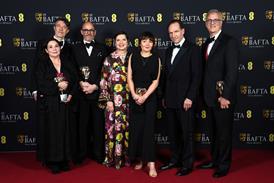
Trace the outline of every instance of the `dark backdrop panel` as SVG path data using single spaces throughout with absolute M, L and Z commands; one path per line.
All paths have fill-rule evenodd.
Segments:
M 171 43 L 167 34 L 167 24 L 172 18 L 177 18 L 183 21 L 186 31 L 186 37 L 200 46 L 205 40 L 208 35 L 204 26 L 204 14 L 208 9 L 216 8 L 222 11 L 225 19 L 224 31 L 236 37 L 239 41 L 241 52 L 241 57 L 239 65 L 238 102 L 234 116 L 234 146 L 249 148 L 274 148 L 274 55 L 273 51 L 274 41 L 274 2 L 268 1 L 263 3 L 259 0 L 239 2 L 235 0 L 227 1 L 221 1 L 213 0 L 209 2 L 196 0 L 189 1 L 175 0 L 141 1 L 128 1 L 124 0 L 114 1 L 109 0 L 91 1 L 69 1 L 65 0 L 59 1 L 23 1 L 16 0 L 7 2 L 0 9 L 0 103 L 0 151 L 19 151 L 34 150 L 36 146 L 35 113 L 35 107 L 29 89 L 30 72 L 37 41 L 53 34 L 53 21 L 60 16 L 65 16 L 71 23 L 71 28 L 68 38 L 71 42 L 81 39 L 79 30 L 84 18 L 86 18 L 94 23 L 97 29 L 97 40 L 107 44 L 111 43 L 113 35 L 118 31 L 123 30 L 129 33 L 132 49 L 138 47 L 138 43 L 136 39 L 141 32 L 148 30 L 154 33 L 156 37 L 156 47 L 163 58 L 165 50 Z M 197 110 L 196 119 L 195 141 L 200 146 L 207 146 L 210 142 L 206 128 L 207 118 L 206 111 L 201 107 Z M 163 109 L 159 106 L 157 114 L 157 129 L 155 136 L 157 143 L 162 146 L 168 145 L 169 141 L 166 129 L 167 120 Z M 36 19 L 35 15 L 41 16 L 42 20 Z M 134 17 L 133 21 L 129 19 L 129 15 Z

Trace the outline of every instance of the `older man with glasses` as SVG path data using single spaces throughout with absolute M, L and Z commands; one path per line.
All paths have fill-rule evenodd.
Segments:
M 229 35 L 225 34 L 222 30 L 223 21 L 221 12 L 215 9 L 208 11 L 205 23 L 207 29 L 210 37 L 207 40 L 202 46 L 204 70 L 203 83 L 203 95 L 209 119 L 209 133 L 211 141 L 211 149 L 212 161 L 201 164 L 198 167 L 202 169 L 215 168 L 215 172 L 212 176 L 216 178 L 225 176 L 229 171 L 232 159 L 232 136 L 233 120 L 234 108 L 236 100 L 236 88 L 239 54 L 238 41 Z
M 85 22 L 82 26 L 80 32 L 83 39 L 79 42 L 73 46 L 73 52 L 74 60 L 78 68 L 80 81 L 79 82 L 80 87 L 79 96 L 79 119 L 77 128 L 78 132 L 77 138 L 78 144 L 75 162 L 78 164 L 82 163 L 87 156 L 92 158 L 99 163 L 103 162 L 104 154 L 104 115 L 103 110 L 98 107 L 98 104 L 100 75 L 103 62 L 107 54 L 106 47 L 102 44 L 95 41 L 96 31 L 95 26 L 90 22 Z

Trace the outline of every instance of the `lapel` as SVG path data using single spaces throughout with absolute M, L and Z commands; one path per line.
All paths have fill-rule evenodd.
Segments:
M 102 54 L 100 48 L 97 44 L 96 41 L 95 43 L 90 56 L 94 56 L 92 57 L 96 56 L 94 57 L 102 56 Z
M 85 45 L 83 41 L 81 41 L 80 48 L 81 53 L 82 51 L 82 55 L 89 56 L 88 52 Z
M 221 32 L 217 39 L 216 39 L 214 44 L 208 56 L 208 60 L 210 60 L 210 57 L 214 54 L 216 50 L 219 46 L 222 40 L 223 34 L 223 32 Z
M 176 66 L 179 62 L 183 62 L 185 60 L 183 59 L 182 58 L 186 52 L 189 46 L 189 44 L 187 40 L 186 39 L 184 43 L 175 57 L 172 66 L 171 63 L 171 58 L 170 56 L 169 63 L 170 65 L 169 76 L 171 75 L 176 67 Z M 171 49 L 171 54 L 169 55 L 172 55 L 172 51 Z

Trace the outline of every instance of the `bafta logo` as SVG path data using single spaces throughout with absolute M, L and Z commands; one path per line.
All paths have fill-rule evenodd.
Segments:
M 178 12 L 174 12 L 173 15 L 173 19 L 176 20 L 180 20 L 181 15 L 182 14 Z
M 248 87 L 244 85 L 241 85 L 240 88 L 240 93 L 246 95 L 247 93 L 247 89 Z
M 16 87 L 16 95 L 18 96 L 22 96 L 23 94 L 23 88 L 21 87 Z
M 241 142 L 245 142 L 246 140 L 247 134 L 245 133 L 241 133 L 239 134 L 240 136 L 240 140 Z
M 83 23 L 84 22 L 88 22 L 89 20 L 89 14 L 87 13 L 82 13 L 81 15 Z
M 112 47 L 113 46 L 113 42 L 112 38 L 105 38 L 105 43 L 108 47 Z
M 242 44 L 246 46 L 248 45 L 249 41 L 249 37 L 247 36 L 242 36 Z
M 26 136 L 22 135 L 18 135 L 17 137 L 17 141 L 22 144 L 24 143 L 24 137 Z
M 206 38 L 200 37 L 196 37 L 195 40 L 196 45 L 201 46 L 203 46 L 201 45 L 205 42 Z
M 13 45 L 16 47 L 20 47 L 20 38 L 13 38 Z
M 128 22 L 134 22 L 135 16 L 135 14 L 133 13 L 128 13 L 128 17 L 127 15 L 128 18 Z
M 272 62 L 270 61 L 264 61 L 264 68 L 267 70 L 271 70 L 272 64 Z
M 35 13 L 35 18 L 37 22 L 42 22 L 43 20 L 43 14 L 39 12 L 37 13 Z
M 272 20 L 273 18 L 273 11 L 272 10 L 268 10 L 265 12 L 265 16 L 267 20 Z
M 270 110 L 264 109 L 263 112 L 263 116 L 266 120 L 267 119 L 270 117 Z

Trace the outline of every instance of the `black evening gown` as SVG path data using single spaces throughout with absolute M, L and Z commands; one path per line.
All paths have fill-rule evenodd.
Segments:
M 56 76 L 57 72 L 54 66 L 49 58 L 45 58 L 37 63 L 37 67 L 35 72 L 35 76 L 37 81 L 38 87 L 38 98 L 37 103 L 38 107 L 37 132 L 37 158 L 44 163 L 53 162 L 59 162 L 71 160 L 75 148 L 74 146 L 75 132 L 73 132 L 74 129 L 75 119 L 72 115 L 72 107 L 70 103 L 64 103 L 60 102 L 60 92 L 58 89 L 57 83 L 53 80 Z M 64 58 L 61 58 L 61 72 L 69 83 L 67 90 L 63 92 L 69 94 L 73 96 L 77 89 L 77 83 L 76 85 L 77 75 L 76 70 L 72 64 Z
M 154 125 L 157 106 L 157 101 L 156 92 L 154 91 L 141 106 L 137 105 L 131 96 L 130 102 L 129 129 L 129 155 L 131 159 L 138 159 L 149 162 L 155 161 L 154 133 Z M 132 71 L 132 77 L 134 84 L 135 89 L 138 88 L 147 88 L 152 84 L 153 80 L 156 80 L 158 75 L 159 62 L 159 58 L 155 53 L 150 56 L 145 58 L 140 55 L 140 53 L 136 53 L 132 55 L 131 63 Z

